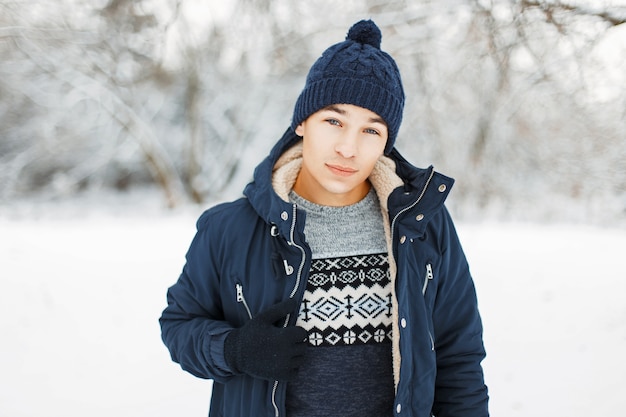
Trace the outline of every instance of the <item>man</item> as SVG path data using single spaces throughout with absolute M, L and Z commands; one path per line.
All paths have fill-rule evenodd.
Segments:
M 404 94 L 397 66 L 391 57 L 380 49 L 381 33 L 373 21 L 360 21 L 351 28 L 345 41 L 329 47 L 311 69 L 295 107 L 292 124 L 264 161 L 256 168 L 253 181 L 244 190 L 245 198 L 211 208 L 200 217 L 182 274 L 168 292 L 168 305 L 161 318 L 162 336 L 174 360 L 193 375 L 214 380 L 210 416 L 347 416 L 486 417 L 488 397 L 480 363 L 484 357 L 482 330 L 472 278 L 450 217 L 443 203 L 454 181 L 431 169 L 418 169 L 408 163 L 394 147 L 404 107 Z

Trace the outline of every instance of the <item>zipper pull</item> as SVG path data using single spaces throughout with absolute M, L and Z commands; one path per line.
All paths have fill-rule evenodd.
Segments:
M 287 260 L 283 260 L 283 261 L 285 272 L 287 276 L 291 275 L 294 271 L 293 267 L 290 265 L 289 265 Z
M 249 318 L 252 319 L 252 316 L 251 311 L 249 307 L 243 294 L 243 287 L 241 283 L 236 283 L 236 298 L 238 303 L 242 303 L 245 308 Z
M 423 295 L 425 294 L 429 281 L 433 279 L 434 275 L 432 270 L 432 266 L 429 262 L 426 266 L 426 277 L 424 280 L 423 288 L 422 291 Z
M 243 290 L 242 285 L 239 283 L 237 283 L 236 286 L 236 296 L 237 302 L 242 302 L 244 301 Z

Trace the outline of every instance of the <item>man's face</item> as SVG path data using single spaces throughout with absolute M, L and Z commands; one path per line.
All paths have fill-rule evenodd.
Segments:
M 296 133 L 303 138 L 303 164 L 293 189 L 302 197 L 317 204 L 329 206 L 343 206 L 353 204 L 365 197 L 371 186 L 367 180 L 376 162 L 383 153 L 388 135 L 387 125 L 376 113 L 361 107 L 345 104 L 336 104 L 318 111 L 310 116 L 296 128 Z

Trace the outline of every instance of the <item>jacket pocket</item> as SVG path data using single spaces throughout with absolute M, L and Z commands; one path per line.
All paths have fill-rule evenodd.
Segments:
M 424 301 L 427 305 L 431 305 L 426 298 L 433 300 L 433 289 L 429 293 L 427 298 L 426 296 L 426 291 L 428 290 L 428 286 L 435 278 L 435 274 L 433 271 L 433 266 L 432 261 L 429 260 L 424 267 L 424 283 L 422 286 L 422 294 L 424 297 Z M 434 352 L 435 350 L 435 339 L 433 335 L 433 329 L 432 318 L 433 317 L 429 316 L 428 331 L 428 335 L 430 343 L 430 350 Z

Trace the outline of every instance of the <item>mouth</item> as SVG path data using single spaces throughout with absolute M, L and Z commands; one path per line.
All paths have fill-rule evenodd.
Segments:
M 343 176 L 349 176 L 359 171 L 355 168 L 350 167 L 341 165 L 331 164 L 326 164 L 326 165 L 331 172 L 336 175 Z

